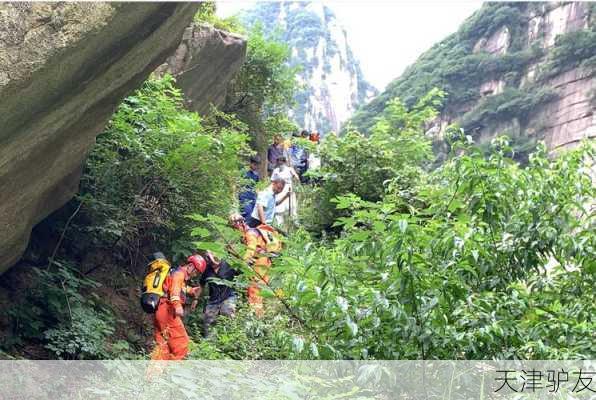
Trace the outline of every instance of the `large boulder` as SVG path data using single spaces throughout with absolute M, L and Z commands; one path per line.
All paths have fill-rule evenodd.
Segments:
M 159 74 L 169 73 L 176 77 L 177 85 L 183 90 L 188 108 L 201 114 L 205 114 L 209 111 L 211 104 L 220 107 L 225 101 L 228 84 L 243 64 L 246 56 L 247 43 L 245 39 L 240 36 L 204 25 L 193 24 L 185 30 L 182 41 L 176 51 L 155 73 Z
M 0 273 L 17 261 L 26 247 L 32 226 L 65 203 L 76 193 L 84 159 L 90 148 L 123 97 L 136 87 L 177 48 L 185 28 L 189 25 L 200 3 L 29 3 L 0 3 Z

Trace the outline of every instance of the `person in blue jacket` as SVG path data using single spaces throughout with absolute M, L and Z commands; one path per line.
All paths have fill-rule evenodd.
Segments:
M 249 168 L 244 176 L 246 183 L 239 192 L 239 199 L 241 215 L 246 219 L 250 216 L 255 204 L 257 196 L 255 188 L 256 183 L 260 180 L 258 169 L 260 163 L 260 159 L 257 155 L 250 158 Z
M 296 142 L 296 139 L 303 138 L 308 139 L 308 131 L 304 130 L 300 133 L 294 133 L 294 141 L 289 149 L 290 161 L 290 166 L 293 167 L 300 177 L 300 181 L 304 183 L 304 179 L 303 176 L 308 169 L 308 158 L 309 156 L 307 150 Z

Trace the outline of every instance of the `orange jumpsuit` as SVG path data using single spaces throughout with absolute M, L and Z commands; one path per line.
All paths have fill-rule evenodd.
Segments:
M 262 317 L 264 313 L 263 306 L 263 300 L 260 295 L 259 282 L 262 281 L 268 284 L 269 280 L 268 273 L 271 266 L 271 262 L 270 258 L 264 255 L 259 255 L 266 253 L 266 243 L 263 237 L 254 229 L 247 229 L 244 233 L 244 242 L 247 247 L 244 257 L 244 261 L 249 263 L 253 262 L 253 268 L 258 275 L 253 279 L 247 290 L 248 302 L 254 310 L 258 317 Z
M 200 288 L 195 288 L 187 289 L 186 283 L 190 278 L 185 270 L 176 270 L 168 276 L 164 282 L 164 289 L 165 295 L 161 298 L 155 314 L 154 321 L 155 336 L 156 346 L 152 353 L 151 358 L 154 360 L 182 360 L 188 353 L 189 338 L 186 331 L 181 317 L 176 315 L 176 310 L 183 310 L 183 306 L 186 294 L 195 295 Z

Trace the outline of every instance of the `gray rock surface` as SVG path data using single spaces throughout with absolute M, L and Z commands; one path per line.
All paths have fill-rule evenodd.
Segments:
M 583 139 L 596 139 L 596 117 L 595 110 L 596 76 L 591 69 L 575 68 L 558 74 L 546 80 L 537 81 L 537 72 L 548 61 L 549 53 L 555 44 L 555 40 L 558 35 L 589 28 L 589 2 L 546 2 L 539 5 L 528 18 L 527 43 L 538 43 L 545 51 L 545 55 L 527 67 L 521 81 L 520 87 L 535 85 L 552 88 L 557 98 L 547 103 L 535 112 L 526 116 L 527 121 L 522 128 L 516 118 L 489 123 L 477 133 L 479 143 L 487 142 L 497 135 L 504 132 L 515 135 L 523 135 L 544 141 L 550 152 L 555 153 L 562 150 L 576 147 Z M 475 50 L 501 54 L 507 53 L 510 34 L 505 26 L 487 38 L 482 39 L 476 43 Z M 475 103 L 441 114 L 428 131 L 435 132 L 435 138 L 442 139 L 444 131 L 449 124 L 458 121 L 461 116 L 475 107 Z M 480 85 L 480 99 L 501 93 L 505 87 L 504 76 L 498 79 L 492 78 Z
M 474 48 L 474 52 L 482 51 L 487 52 L 491 54 L 503 54 L 507 53 L 510 45 L 511 35 L 509 30 L 507 27 L 503 27 L 488 38 L 484 38 L 477 42 Z
M 592 97 L 596 90 L 596 78 L 579 69 L 573 69 L 557 76 L 549 81 L 548 85 L 556 90 L 558 94 L 558 100 L 547 104 L 533 119 L 541 122 L 545 141 L 549 149 L 557 151 L 563 148 L 572 148 L 576 146 L 584 139 L 596 139 L 596 121 L 595 108 Z
M 173 55 L 168 58 L 166 62 L 157 69 L 156 74 L 170 73 L 176 77 L 177 83 L 184 93 L 188 108 L 204 115 L 209 111 L 211 104 L 218 107 L 224 104 L 229 82 L 238 71 L 245 60 L 247 44 L 243 37 L 204 25 L 193 24 L 185 30 L 182 41 Z
M 0 274 L 16 261 L 26 247 L 32 227 L 71 198 L 77 190 L 82 164 L 90 148 L 123 97 L 137 86 L 176 49 L 199 4 L 195 3 L 61 3 L 0 3 L 0 189 Z

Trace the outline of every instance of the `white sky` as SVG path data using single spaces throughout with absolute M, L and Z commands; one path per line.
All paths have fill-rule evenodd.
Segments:
M 333 10 L 339 22 L 346 29 L 349 43 L 360 63 L 367 80 L 379 89 L 383 89 L 388 83 L 399 76 L 407 66 L 414 62 L 420 54 L 451 33 L 455 32 L 460 24 L 477 9 L 481 6 L 482 1 L 444 0 L 397 1 L 383 0 L 326 0 L 322 1 Z M 256 2 L 247 0 L 217 0 L 218 14 L 223 17 L 232 15 L 244 8 L 249 8 Z

